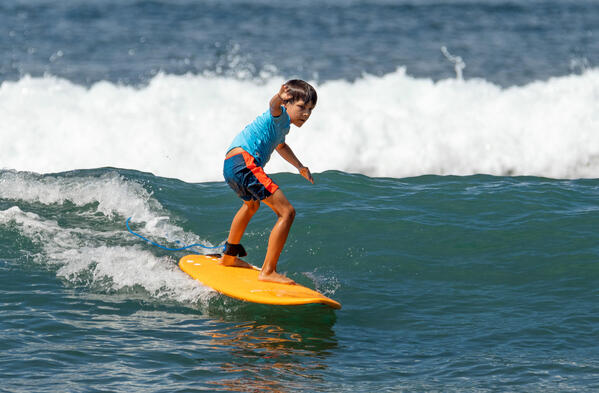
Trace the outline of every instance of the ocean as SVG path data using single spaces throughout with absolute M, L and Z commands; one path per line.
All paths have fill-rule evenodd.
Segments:
M 599 392 L 599 2 L 594 0 L 309 0 L 298 2 L 190 0 L 17 0 L 0 3 L 0 312 L 0 392 Z M 315 177 L 313 186 L 275 153 L 265 168 L 298 211 L 277 270 L 343 304 L 341 311 L 318 305 L 289 307 L 252 304 L 225 297 L 191 279 L 177 267 L 178 260 L 189 252 L 210 253 L 214 250 L 166 251 L 129 234 L 124 221 L 131 217 L 131 230 L 172 249 L 196 243 L 215 248 L 225 242 L 232 217 L 242 203 L 222 180 L 222 159 L 234 135 L 261 113 L 285 80 L 303 78 L 318 90 L 318 104 L 307 124 L 290 132 L 286 141 Z M 264 204 L 251 221 L 243 240 L 249 262 L 260 266 L 276 216 Z

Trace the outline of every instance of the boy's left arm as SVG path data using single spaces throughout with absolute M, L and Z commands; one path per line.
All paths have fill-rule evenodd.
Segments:
M 276 147 L 277 152 L 287 161 L 295 167 L 297 168 L 301 175 L 313 184 L 314 184 L 314 180 L 308 167 L 303 166 L 303 165 L 295 155 L 291 148 L 286 143 L 282 143 Z

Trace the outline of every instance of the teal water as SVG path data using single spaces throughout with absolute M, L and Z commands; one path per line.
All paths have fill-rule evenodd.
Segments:
M 548 392 L 599 390 L 599 233 L 599 180 L 554 180 L 534 177 L 430 176 L 403 179 L 375 178 L 338 172 L 316 174 L 314 187 L 295 174 L 273 175 L 297 210 L 296 219 L 278 270 L 344 304 L 338 312 L 322 306 L 278 307 L 249 304 L 221 296 L 195 282 L 175 266 L 183 252 L 168 252 L 146 244 L 126 231 L 125 218 L 132 216 L 132 229 L 164 245 L 177 246 L 176 240 L 218 245 L 225 241 L 230 221 L 240 202 L 224 183 L 191 184 L 134 171 L 107 168 L 46 175 L 0 170 L 0 391 L 153 392 L 232 391 L 312 392 L 491 391 Z M 252 263 L 260 265 L 275 216 L 265 205 L 255 216 L 243 241 Z

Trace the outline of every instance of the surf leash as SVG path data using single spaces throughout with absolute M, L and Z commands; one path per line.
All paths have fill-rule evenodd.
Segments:
M 203 245 L 198 243 L 193 244 L 178 248 L 170 248 L 159 244 L 131 230 L 129 223 L 132 217 L 129 217 L 126 221 L 126 226 L 129 232 L 134 235 L 148 243 L 152 245 L 168 251 L 180 251 L 189 249 L 193 247 L 201 247 L 205 249 L 220 249 L 218 248 L 224 249 L 224 246 L 216 246 L 212 247 Z M 180 240 L 176 240 L 175 243 L 181 244 Z

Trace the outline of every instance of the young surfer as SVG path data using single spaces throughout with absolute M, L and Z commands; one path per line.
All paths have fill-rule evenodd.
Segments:
M 307 121 L 317 102 L 316 90 L 304 80 L 290 80 L 281 86 L 280 91 L 271 98 L 269 110 L 258 117 L 235 137 L 226 154 L 223 172 L 226 181 L 244 202 L 234 217 L 220 263 L 227 266 L 251 267 L 251 266 L 237 257 L 247 255 L 240 242 L 250 220 L 260 206 L 261 201 L 268 205 L 277 215 L 277 221 L 270 234 L 266 255 L 259 277 L 260 280 L 294 285 L 294 280 L 276 272 L 277 263 L 295 216 L 295 210 L 282 191 L 265 173 L 263 169 L 274 150 L 297 169 L 301 175 L 313 184 L 314 183 L 310 170 L 301 163 L 290 148 L 285 142 L 285 137 L 289 131 L 291 123 L 299 128 Z

